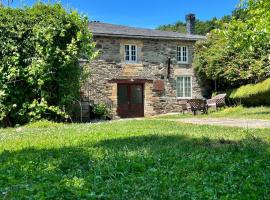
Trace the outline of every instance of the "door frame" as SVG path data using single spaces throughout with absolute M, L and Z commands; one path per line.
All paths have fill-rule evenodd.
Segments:
M 144 117 L 145 115 L 145 111 L 144 113 L 145 107 L 144 109 L 145 103 L 145 83 L 139 82 L 138 82 L 123 81 L 119 82 L 117 84 L 117 114 L 119 117 L 118 108 L 119 108 L 118 101 L 118 86 L 121 85 L 127 85 L 129 86 L 128 93 L 128 97 L 130 100 L 131 96 L 131 89 L 130 89 L 132 85 L 140 85 L 142 89 L 142 114 L 143 112 L 142 116 L 137 116 L 140 117 Z M 127 118 L 131 118 L 133 117 L 129 117 Z

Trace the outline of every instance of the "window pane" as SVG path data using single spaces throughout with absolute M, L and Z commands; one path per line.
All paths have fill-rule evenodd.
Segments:
M 128 102 L 128 85 L 118 85 L 118 92 L 117 90 L 118 96 L 118 105 L 127 104 Z
M 180 62 L 181 62 L 181 47 L 177 47 L 177 61 Z
M 188 86 L 189 82 L 188 84 L 188 77 L 185 77 L 184 80 L 184 85 L 185 97 L 188 97 L 188 92 L 189 94 L 188 89 L 189 87 Z
M 133 45 L 131 47 L 131 57 L 132 55 L 131 59 L 132 61 L 136 61 L 136 47 L 137 46 Z
M 185 77 L 185 97 L 190 98 L 191 96 L 191 77 Z
M 143 94 L 142 87 L 141 85 L 132 85 L 131 88 L 131 104 L 141 104 L 143 103 L 142 100 L 143 102 L 142 98 Z
M 129 45 L 125 45 L 125 60 L 128 61 L 130 60 L 130 51 L 129 47 L 131 47 Z
M 184 97 L 184 88 L 183 77 L 178 77 L 177 80 L 177 97 Z
M 187 61 L 187 47 L 183 47 L 182 50 L 182 61 L 185 62 Z
M 184 97 L 184 84 L 183 79 L 181 79 L 180 84 L 180 97 Z

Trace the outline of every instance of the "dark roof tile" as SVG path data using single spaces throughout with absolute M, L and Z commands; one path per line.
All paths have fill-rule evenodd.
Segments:
M 175 32 L 164 31 L 149 29 L 138 28 L 119 25 L 115 25 L 106 23 L 96 22 L 90 22 L 89 25 L 90 30 L 93 32 L 93 35 L 102 36 L 111 36 L 120 37 L 141 38 L 162 39 L 188 40 L 199 40 L 207 38 L 204 36 L 198 35 L 194 35 L 186 34 Z

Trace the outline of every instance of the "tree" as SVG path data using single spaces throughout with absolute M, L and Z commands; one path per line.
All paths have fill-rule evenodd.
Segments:
M 23 124 L 33 120 L 37 120 L 43 118 L 55 120 L 61 120 L 69 114 L 71 104 L 75 99 L 79 97 L 79 90 L 86 73 L 84 68 L 79 66 L 79 59 L 83 58 L 91 60 L 95 54 L 94 51 L 94 44 L 92 40 L 92 36 L 88 28 L 88 19 L 80 15 L 74 11 L 67 11 L 59 4 L 49 4 L 37 3 L 32 7 L 28 7 L 16 9 L 7 7 L 0 8 L 0 103 L 0 123 L 7 125 Z
M 220 20 L 214 17 L 213 19 L 205 21 L 197 20 L 196 20 L 195 24 L 196 28 L 195 30 L 195 34 L 201 35 L 205 35 L 214 29 L 221 28 L 221 24 L 226 22 L 226 23 L 230 21 L 231 20 L 231 16 L 224 16 L 224 17 L 220 19 Z M 186 23 L 179 21 L 174 24 L 162 25 L 157 28 L 158 30 L 171 31 L 183 33 L 186 33 Z
M 180 21 L 179 21 L 174 24 L 162 25 L 157 28 L 158 30 L 169 31 L 177 32 L 186 33 L 186 24 Z
M 270 2 L 267 0 L 247 0 L 242 4 L 241 13 L 238 9 L 236 16 L 228 23 L 224 23 L 220 29 L 212 31 L 208 36 L 207 40 L 197 43 L 195 57 L 195 67 L 198 74 L 201 78 L 211 80 L 217 82 L 220 90 L 224 90 L 240 86 L 244 84 L 255 83 L 265 80 L 270 74 L 269 56 L 270 52 Z
M 196 20 L 195 24 L 196 28 L 195 30 L 195 34 L 201 35 L 205 35 L 215 29 L 219 29 L 222 28 L 222 24 L 227 23 L 228 23 L 233 19 L 231 18 L 241 19 L 239 18 L 244 19 L 246 14 L 244 9 L 242 8 L 244 7 L 239 7 L 234 10 L 231 15 L 227 15 L 223 16 L 220 20 L 215 17 L 210 20 L 203 21 L 201 20 Z M 163 25 L 157 27 L 158 30 L 171 31 L 183 33 L 186 33 L 186 23 L 179 21 L 173 24 Z

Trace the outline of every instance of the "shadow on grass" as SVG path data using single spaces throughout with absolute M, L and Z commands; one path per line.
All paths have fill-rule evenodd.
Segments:
M 183 136 L 164 136 L 152 135 L 104 140 L 92 145 L 84 144 L 72 147 L 63 147 L 56 149 L 41 149 L 29 148 L 14 152 L 10 151 L 3 151 L 0 156 L 0 195 L 5 199 L 21 199 L 25 198 L 40 199 L 145 199 L 186 199 L 231 198 L 264 199 L 269 195 L 270 177 L 269 166 L 270 162 L 269 145 L 262 140 L 252 137 L 239 141 L 233 141 L 224 139 L 214 140 L 207 138 L 194 139 Z
M 270 111 L 263 111 L 261 112 L 256 112 L 248 113 L 244 113 L 244 115 L 270 115 Z

